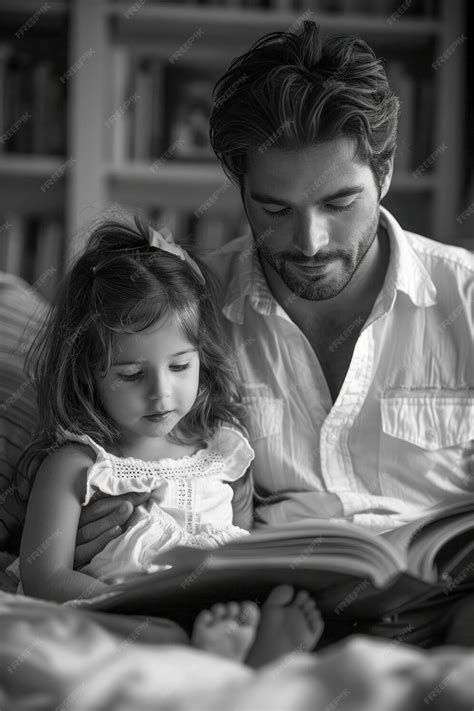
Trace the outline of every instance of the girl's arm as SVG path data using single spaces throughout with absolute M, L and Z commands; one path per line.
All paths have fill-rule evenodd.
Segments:
M 65 446 L 53 453 L 44 460 L 37 472 L 29 499 L 20 552 L 20 571 L 24 594 L 61 602 L 82 597 L 90 597 L 107 589 L 107 585 L 87 575 L 73 570 L 75 542 L 82 501 L 85 490 L 87 469 L 94 461 L 85 448 L 70 446 Z
M 249 467 L 244 476 L 233 482 L 229 482 L 234 492 L 232 501 L 233 515 L 233 524 L 242 528 L 250 531 L 253 525 L 253 497 L 254 489 L 251 468 Z

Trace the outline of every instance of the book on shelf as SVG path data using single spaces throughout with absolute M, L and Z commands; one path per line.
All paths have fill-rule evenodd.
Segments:
M 22 272 L 25 237 L 26 232 L 25 229 L 26 219 L 18 214 L 7 214 L 2 222 L 5 226 L 0 235 L 0 270 L 9 273 L 21 276 Z
M 111 132 L 109 142 L 112 162 L 116 164 L 133 161 L 202 160 L 214 159 L 209 140 L 209 120 L 212 102 L 212 91 L 216 79 L 215 71 L 185 66 L 167 66 L 162 57 L 135 52 L 124 46 L 118 45 L 111 51 L 112 81 L 108 115 L 104 123 Z
M 435 88 L 433 78 L 429 77 L 421 77 L 417 85 L 415 108 L 415 119 L 414 134 L 416 138 L 415 144 L 413 150 L 413 167 L 417 167 L 423 164 L 437 146 L 434 140 L 434 118 L 436 110 L 436 101 Z M 436 164 L 426 166 L 428 172 L 436 171 Z
M 390 88 L 400 100 L 400 114 L 397 141 L 397 150 L 395 160 L 396 171 L 405 173 L 409 171 L 413 164 L 413 152 L 417 143 L 415 139 L 415 122 L 416 96 L 418 88 L 415 78 L 409 71 L 403 61 L 390 59 L 386 65 L 386 72 Z
M 232 223 L 232 218 L 221 213 L 214 214 L 212 213 L 204 213 L 197 221 L 195 229 L 194 239 L 196 247 L 205 255 L 207 252 L 221 247 L 229 241 L 232 237 L 233 226 Z
M 124 45 L 115 45 L 111 51 L 112 78 L 108 111 L 104 124 L 110 132 L 109 142 L 112 163 L 119 164 L 135 160 L 146 161 L 160 157 L 163 151 L 163 119 L 164 115 L 163 92 L 163 76 L 164 70 L 163 59 L 152 55 L 135 53 Z
M 0 143 L 0 149 L 6 152 L 43 154 L 48 155 L 61 155 L 65 154 L 66 136 L 65 116 L 66 88 L 59 80 L 62 70 L 63 59 L 60 52 L 56 54 L 47 52 L 44 45 L 32 45 L 30 49 L 19 50 L 12 44 L 4 41 L 0 46 L 0 122 L 0 134 L 4 137 Z
M 134 96 L 135 100 L 133 105 L 134 117 L 134 126 L 132 155 L 134 160 L 145 160 L 152 157 L 151 142 L 151 133 L 155 118 L 152 113 L 153 87 L 152 65 L 150 57 L 142 57 L 137 59 L 134 73 L 135 77 L 134 91 Z
M 166 227 L 171 233 L 174 239 L 177 243 L 184 242 L 188 243 L 192 241 L 191 237 L 193 230 L 193 214 L 187 210 L 167 207 L 150 208 L 144 211 L 144 218 L 149 225 L 156 230 Z
M 108 85 L 109 89 L 109 96 L 106 116 L 104 122 L 107 132 L 107 139 L 106 143 L 111 161 L 116 164 L 122 164 L 131 158 L 131 138 L 132 132 L 131 128 L 132 114 L 131 105 L 133 100 L 133 93 L 131 76 L 130 55 L 128 50 L 125 46 L 114 43 L 110 49 L 111 79 Z M 127 105 L 127 96 L 129 101 Z
M 51 302 L 55 294 L 57 284 L 58 276 L 61 272 L 62 248 L 64 229 L 62 224 L 59 220 L 51 219 L 40 221 L 37 230 L 32 279 L 32 284 L 47 301 Z
M 412 0 L 408 3 L 404 3 L 399 0 L 313 0 L 309 8 L 306 0 L 148 0 L 148 4 L 158 6 L 164 3 L 180 6 L 185 5 L 204 6 L 227 6 L 243 8 L 254 7 L 288 12 L 306 10 L 304 11 L 337 13 L 348 12 L 355 14 L 375 14 L 381 16 L 387 16 L 397 12 L 396 20 L 403 15 L 418 16 L 435 16 L 439 10 L 437 0 Z M 113 0 L 117 3 L 122 0 Z
M 6 42 L 0 42 L 0 135 L 2 135 L 2 139 L 0 142 L 0 152 L 4 151 L 4 145 L 3 134 L 7 129 L 7 110 L 6 103 L 7 97 L 5 88 L 7 79 L 8 63 L 12 50 L 10 43 Z
M 167 67 L 165 79 L 166 128 L 165 133 L 165 151 L 169 152 L 171 158 L 185 160 L 215 160 L 211 147 L 209 139 L 209 121 L 212 105 L 212 93 L 217 78 L 215 69 L 197 68 L 180 65 Z
M 61 272 L 62 247 L 64 230 L 60 220 L 53 218 L 33 218 L 14 213 L 5 216 L 6 229 L 0 234 L 0 270 L 9 273 L 19 276 L 29 283 L 43 295 L 47 300 L 51 300 L 55 292 L 58 277 Z
M 288 583 L 312 593 L 325 620 L 374 623 L 401 615 L 416 620 L 426 606 L 451 605 L 474 586 L 474 496 L 464 501 L 442 505 L 426 510 L 423 516 L 389 532 L 376 535 L 352 523 L 319 519 L 311 519 L 251 534 L 212 550 L 179 547 L 157 557 L 152 571 L 111 587 L 106 593 L 79 603 L 87 607 L 124 613 L 165 616 L 180 622 L 217 601 L 252 599 L 264 600 L 271 588 L 278 584 Z
M 208 252 L 223 246 L 232 239 L 245 233 L 248 228 L 248 223 L 244 213 L 229 214 L 218 212 L 208 211 L 198 216 L 192 211 L 174 208 L 152 208 L 144 211 L 143 215 L 147 223 L 157 230 L 163 227 L 168 227 L 177 243 L 184 242 L 196 249 L 198 255 L 204 258 Z

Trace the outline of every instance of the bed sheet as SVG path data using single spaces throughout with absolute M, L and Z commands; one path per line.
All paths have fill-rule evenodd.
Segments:
M 153 711 L 165 709 L 171 711 L 330 711 L 408 711 L 427 710 L 471 711 L 474 707 L 474 651 L 453 647 L 422 650 L 399 643 L 354 636 L 319 653 L 308 654 L 297 650 L 255 672 L 243 665 L 216 657 L 182 644 L 159 644 L 153 636 L 153 620 L 89 612 L 0 591 L 0 710 L 9 711 Z

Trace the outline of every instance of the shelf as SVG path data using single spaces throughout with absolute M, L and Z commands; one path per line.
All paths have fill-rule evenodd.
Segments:
M 60 157 L 28 154 L 0 153 L 0 179 L 6 176 L 19 177 L 43 178 L 45 180 L 57 169 L 64 163 L 64 159 Z
M 236 188 L 230 184 L 218 163 L 170 163 L 154 168 L 152 163 L 136 162 L 117 166 L 106 166 L 104 176 L 107 182 L 109 199 L 120 204 L 132 204 L 141 207 L 156 205 L 195 210 L 209 200 L 213 202 L 209 209 L 214 212 L 239 212 L 240 197 Z M 41 186 L 65 161 L 59 157 L 0 154 L 0 181 L 1 189 L 0 210 L 24 209 L 26 204 L 36 212 L 44 213 L 61 208 L 64 197 L 64 180 L 60 179 L 50 188 L 43 192 Z M 410 173 L 404 174 L 394 174 L 391 190 L 406 192 L 422 192 L 435 191 L 438 185 L 437 177 L 433 174 L 415 179 Z
M 217 163 L 200 164 L 171 162 L 154 169 L 150 163 L 136 161 L 120 166 L 107 166 L 105 173 L 109 187 L 109 199 L 122 204 L 132 203 L 141 206 L 156 204 L 193 210 L 200 206 L 218 190 L 220 194 L 213 204 L 213 209 L 219 211 L 238 210 L 240 199 L 238 191 L 233 185 L 227 188 L 227 178 Z M 438 185 L 438 178 L 434 175 L 423 176 L 416 179 L 409 173 L 394 174 L 391 190 L 416 193 L 434 191 Z
M 5 12 L 29 15 L 32 16 L 41 9 L 42 5 L 38 3 L 38 0 L 3 0 L 1 8 L 2 12 Z M 51 15 L 66 14 L 68 11 L 68 0 L 49 0 L 47 3 L 47 11 L 40 16 L 44 17 Z
M 131 7 L 128 1 L 106 6 L 106 10 L 115 23 L 114 32 L 115 42 L 140 43 L 140 49 L 157 51 L 157 45 L 161 45 L 158 54 L 175 52 L 191 37 L 195 36 L 191 53 L 193 60 L 210 49 L 215 53 L 217 47 L 222 47 L 229 62 L 232 52 L 247 50 L 252 42 L 269 32 L 290 29 L 297 23 L 301 24 L 302 13 L 256 9 L 163 4 L 152 6 L 144 5 L 133 14 L 127 17 Z M 401 18 L 390 25 L 385 18 L 353 14 L 335 15 L 311 11 L 311 18 L 321 24 L 324 32 L 359 34 L 373 44 L 400 50 L 404 47 L 411 50 L 425 45 L 442 32 L 442 25 L 438 19 L 424 18 Z M 157 26 L 159 27 L 160 43 L 157 42 Z
M 105 170 L 105 176 L 107 180 L 109 200 L 124 204 L 132 204 L 140 207 L 153 205 L 194 210 L 210 200 L 212 204 L 208 209 L 213 212 L 238 213 L 241 209 L 239 191 L 231 184 L 217 163 L 168 163 L 152 170 L 152 164 L 143 162 L 135 162 L 119 166 L 108 166 Z
M 437 175 L 431 174 L 416 178 L 410 173 L 397 173 L 395 172 L 393 176 L 390 190 L 395 190 L 403 192 L 423 192 L 436 191 L 439 186 L 439 180 Z
M 24 213 L 45 214 L 63 211 L 65 194 L 64 179 L 60 178 L 51 188 L 42 191 L 41 187 L 48 178 L 59 168 L 64 164 L 64 158 L 58 157 L 27 155 L 0 154 L 0 212 L 17 211 Z
M 64 163 L 65 157 L 0 154 L 0 214 L 15 212 L 25 215 L 64 216 L 67 234 L 74 235 L 91 210 L 100 214 L 112 201 L 131 208 L 167 207 L 192 212 L 210 201 L 209 214 L 224 213 L 230 221 L 242 214 L 239 190 L 231 185 L 217 162 L 188 163 L 171 160 L 153 170 L 151 161 L 120 164 L 104 161 L 104 119 L 108 114 L 108 98 L 114 45 L 123 44 L 134 62 L 134 54 L 160 56 L 164 64 L 213 66 L 218 79 L 234 57 L 248 51 L 253 42 L 273 31 L 298 31 L 306 17 L 320 23 L 324 35 L 330 33 L 360 35 L 387 62 L 397 60 L 406 64 L 410 73 L 434 77 L 432 145 L 438 147 L 444 140 L 450 147 L 432 173 L 426 171 L 417 179 L 409 170 L 398 172 L 399 166 L 409 165 L 416 153 L 397 163 L 389 195 L 398 211 L 394 214 L 403 223 L 414 215 L 413 222 L 420 221 L 420 231 L 436 240 L 456 231 L 460 188 L 458 175 L 462 138 L 460 112 L 462 105 L 463 50 L 456 51 L 438 72 L 431 72 L 431 62 L 446 51 L 465 28 L 464 2 L 439 3 L 440 16 L 433 18 L 407 13 L 390 23 L 388 14 L 365 14 L 321 12 L 305 6 L 294 10 L 199 4 L 199 0 L 178 3 L 124 0 L 49 0 L 46 11 L 38 14 L 41 4 L 34 0 L 2 0 L 0 13 L 2 41 L 28 50 L 48 53 L 51 47 L 59 48 L 68 68 L 91 47 L 95 49 L 94 66 L 74 74 L 67 86 L 67 156 L 80 156 L 81 160 L 45 192 L 40 187 Z M 17 43 L 14 33 L 37 14 L 37 19 Z M 191 39 L 190 50 L 174 60 L 171 56 Z M 72 250 L 70 237 L 65 247 L 69 257 Z
M 45 3 L 29 0 L 6 0 L 1 3 L 2 18 L 0 34 L 3 40 L 8 40 L 16 44 L 27 38 L 29 43 L 47 35 L 52 36 L 66 47 L 67 41 L 65 31 L 68 15 L 68 3 L 64 1 L 57 2 L 53 0 Z M 47 4 L 47 10 L 40 9 Z

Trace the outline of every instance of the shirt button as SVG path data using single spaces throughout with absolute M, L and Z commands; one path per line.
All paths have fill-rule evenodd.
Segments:
M 328 442 L 333 443 L 335 443 L 337 440 L 337 435 L 334 433 L 329 433 L 327 437 Z

